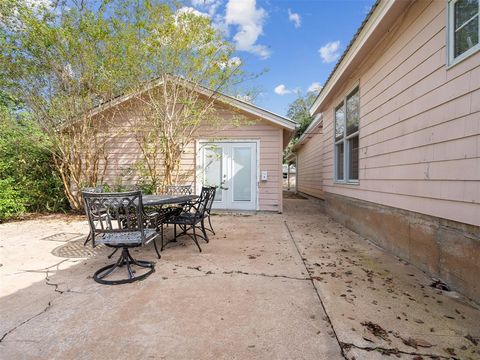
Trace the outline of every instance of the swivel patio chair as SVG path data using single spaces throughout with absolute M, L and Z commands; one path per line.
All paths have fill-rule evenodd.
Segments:
M 100 186 L 83 188 L 82 193 L 83 195 L 83 192 L 96 193 L 102 193 L 104 192 L 104 188 L 101 184 Z M 84 242 L 84 247 L 92 238 L 92 232 L 90 231 Z M 84 207 L 86 207 L 85 205 L 85 201 L 84 203 Z
M 85 204 L 85 209 L 91 231 L 93 248 L 100 243 L 112 248 L 121 249 L 121 254 L 116 263 L 105 266 L 95 272 L 93 278 L 97 282 L 102 284 L 113 285 L 128 283 L 145 278 L 154 272 L 154 262 L 133 259 L 130 253 L 130 248 L 144 246 L 153 241 L 159 259 L 160 255 L 155 240 L 159 234 L 157 229 L 147 228 L 147 224 L 158 224 L 158 213 L 146 214 L 143 208 L 142 195 L 140 191 L 122 193 L 102 193 L 82 192 Z M 105 278 L 124 265 L 129 278 L 108 280 Z M 137 276 L 133 265 L 149 270 Z
M 203 239 L 208 243 L 209 241 L 204 225 L 204 220 L 206 215 L 206 211 L 211 192 L 211 187 L 203 187 L 200 196 L 196 201 L 188 203 L 180 214 L 172 216 L 166 219 L 165 224 L 174 224 L 174 241 L 180 236 L 186 235 L 192 238 L 201 253 L 202 250 L 197 239 L 199 237 Z M 183 231 L 179 234 L 177 234 L 177 225 Z M 202 230 L 203 236 L 197 233 L 197 229 Z M 164 245 L 162 236 L 162 250 Z M 192 229 L 192 233 L 187 232 Z

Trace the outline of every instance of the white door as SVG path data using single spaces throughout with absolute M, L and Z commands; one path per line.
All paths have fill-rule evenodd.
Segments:
M 217 186 L 217 191 L 213 207 L 217 209 L 248 210 L 256 210 L 257 198 L 257 142 L 200 142 L 197 157 L 197 161 L 198 169 L 197 173 L 198 179 L 197 184 L 199 192 L 202 185 L 213 186 Z

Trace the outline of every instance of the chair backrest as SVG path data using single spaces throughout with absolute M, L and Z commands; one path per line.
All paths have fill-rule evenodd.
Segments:
M 197 201 L 196 202 L 196 206 L 194 207 L 195 211 L 195 213 L 194 211 L 195 217 L 199 218 L 203 217 L 207 209 L 209 202 L 211 190 L 211 188 L 209 187 L 203 186 L 205 187 L 202 187 L 200 195 Z
M 213 186 L 209 188 L 209 197 L 206 208 L 207 213 L 210 214 L 211 210 L 215 198 L 216 192 L 217 187 Z
M 82 193 L 85 204 L 85 210 L 90 226 L 93 243 L 95 243 L 95 236 L 100 236 L 104 234 L 134 232 L 140 232 L 142 243 L 145 241 L 142 194 L 141 191 L 118 193 L 98 193 L 83 191 Z
M 171 195 L 191 195 L 192 193 L 192 185 L 167 185 L 166 188 L 166 194 Z

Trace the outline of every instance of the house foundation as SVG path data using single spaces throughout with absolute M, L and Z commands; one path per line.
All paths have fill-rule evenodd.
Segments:
M 480 262 L 478 256 L 480 252 L 480 227 L 391 207 L 330 193 L 325 193 L 325 212 L 350 229 L 367 238 L 384 249 L 418 267 L 433 277 L 441 279 L 453 289 L 480 303 Z

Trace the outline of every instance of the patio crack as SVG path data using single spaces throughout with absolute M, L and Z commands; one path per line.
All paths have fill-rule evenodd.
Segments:
M 276 275 L 278 274 L 271 275 L 263 273 L 251 273 L 238 270 L 234 270 L 230 271 L 224 271 L 223 274 L 237 274 L 255 276 L 259 276 L 271 278 L 283 278 L 287 279 L 303 281 L 308 281 L 312 279 L 309 277 L 296 277 L 284 275 Z
M 34 319 L 46 312 L 47 312 L 50 307 L 52 306 L 52 301 L 54 300 L 52 300 L 48 302 L 46 307 L 40 312 L 23 321 L 22 322 L 11 329 L 4 333 L 0 339 L 0 343 L 2 343 L 6 337 L 15 331 L 20 327 L 24 325 Z
M 347 351 L 353 348 L 366 351 L 371 352 L 375 351 L 387 356 L 392 355 L 401 355 L 399 354 L 424 357 L 429 357 L 433 359 L 459 359 L 455 357 L 435 354 L 416 352 L 411 352 L 400 350 L 397 348 L 371 347 L 366 347 L 360 346 L 350 343 L 339 342 L 340 346 Z
M 57 297 L 47 302 L 46 306 L 43 310 L 36 314 L 23 321 L 9 330 L 4 333 L 0 338 L 0 343 L 2 343 L 5 339 L 8 336 L 19 328 L 26 324 L 32 320 L 47 312 L 51 307 L 53 305 L 53 301 L 59 297 Z M 49 269 L 54 267 L 58 268 L 62 263 L 70 259 L 65 259 L 57 263 L 48 267 L 38 270 L 27 270 L 28 273 L 29 271 L 36 272 L 45 272 L 45 285 L 54 287 L 54 292 L 58 293 L 61 295 L 66 292 L 69 292 L 70 290 L 63 291 L 58 289 L 59 284 L 53 283 L 50 282 L 49 273 Z
M 175 267 L 181 267 L 186 268 L 190 270 L 195 270 L 201 273 L 206 276 L 209 275 L 230 275 L 235 274 L 251 276 L 255 276 L 271 278 L 281 278 L 293 280 L 304 281 L 308 281 L 312 279 L 309 277 L 297 277 L 279 274 L 254 273 L 247 272 L 240 270 L 230 270 L 216 273 L 210 270 L 206 271 L 201 269 L 201 266 L 182 266 L 175 263 Z

